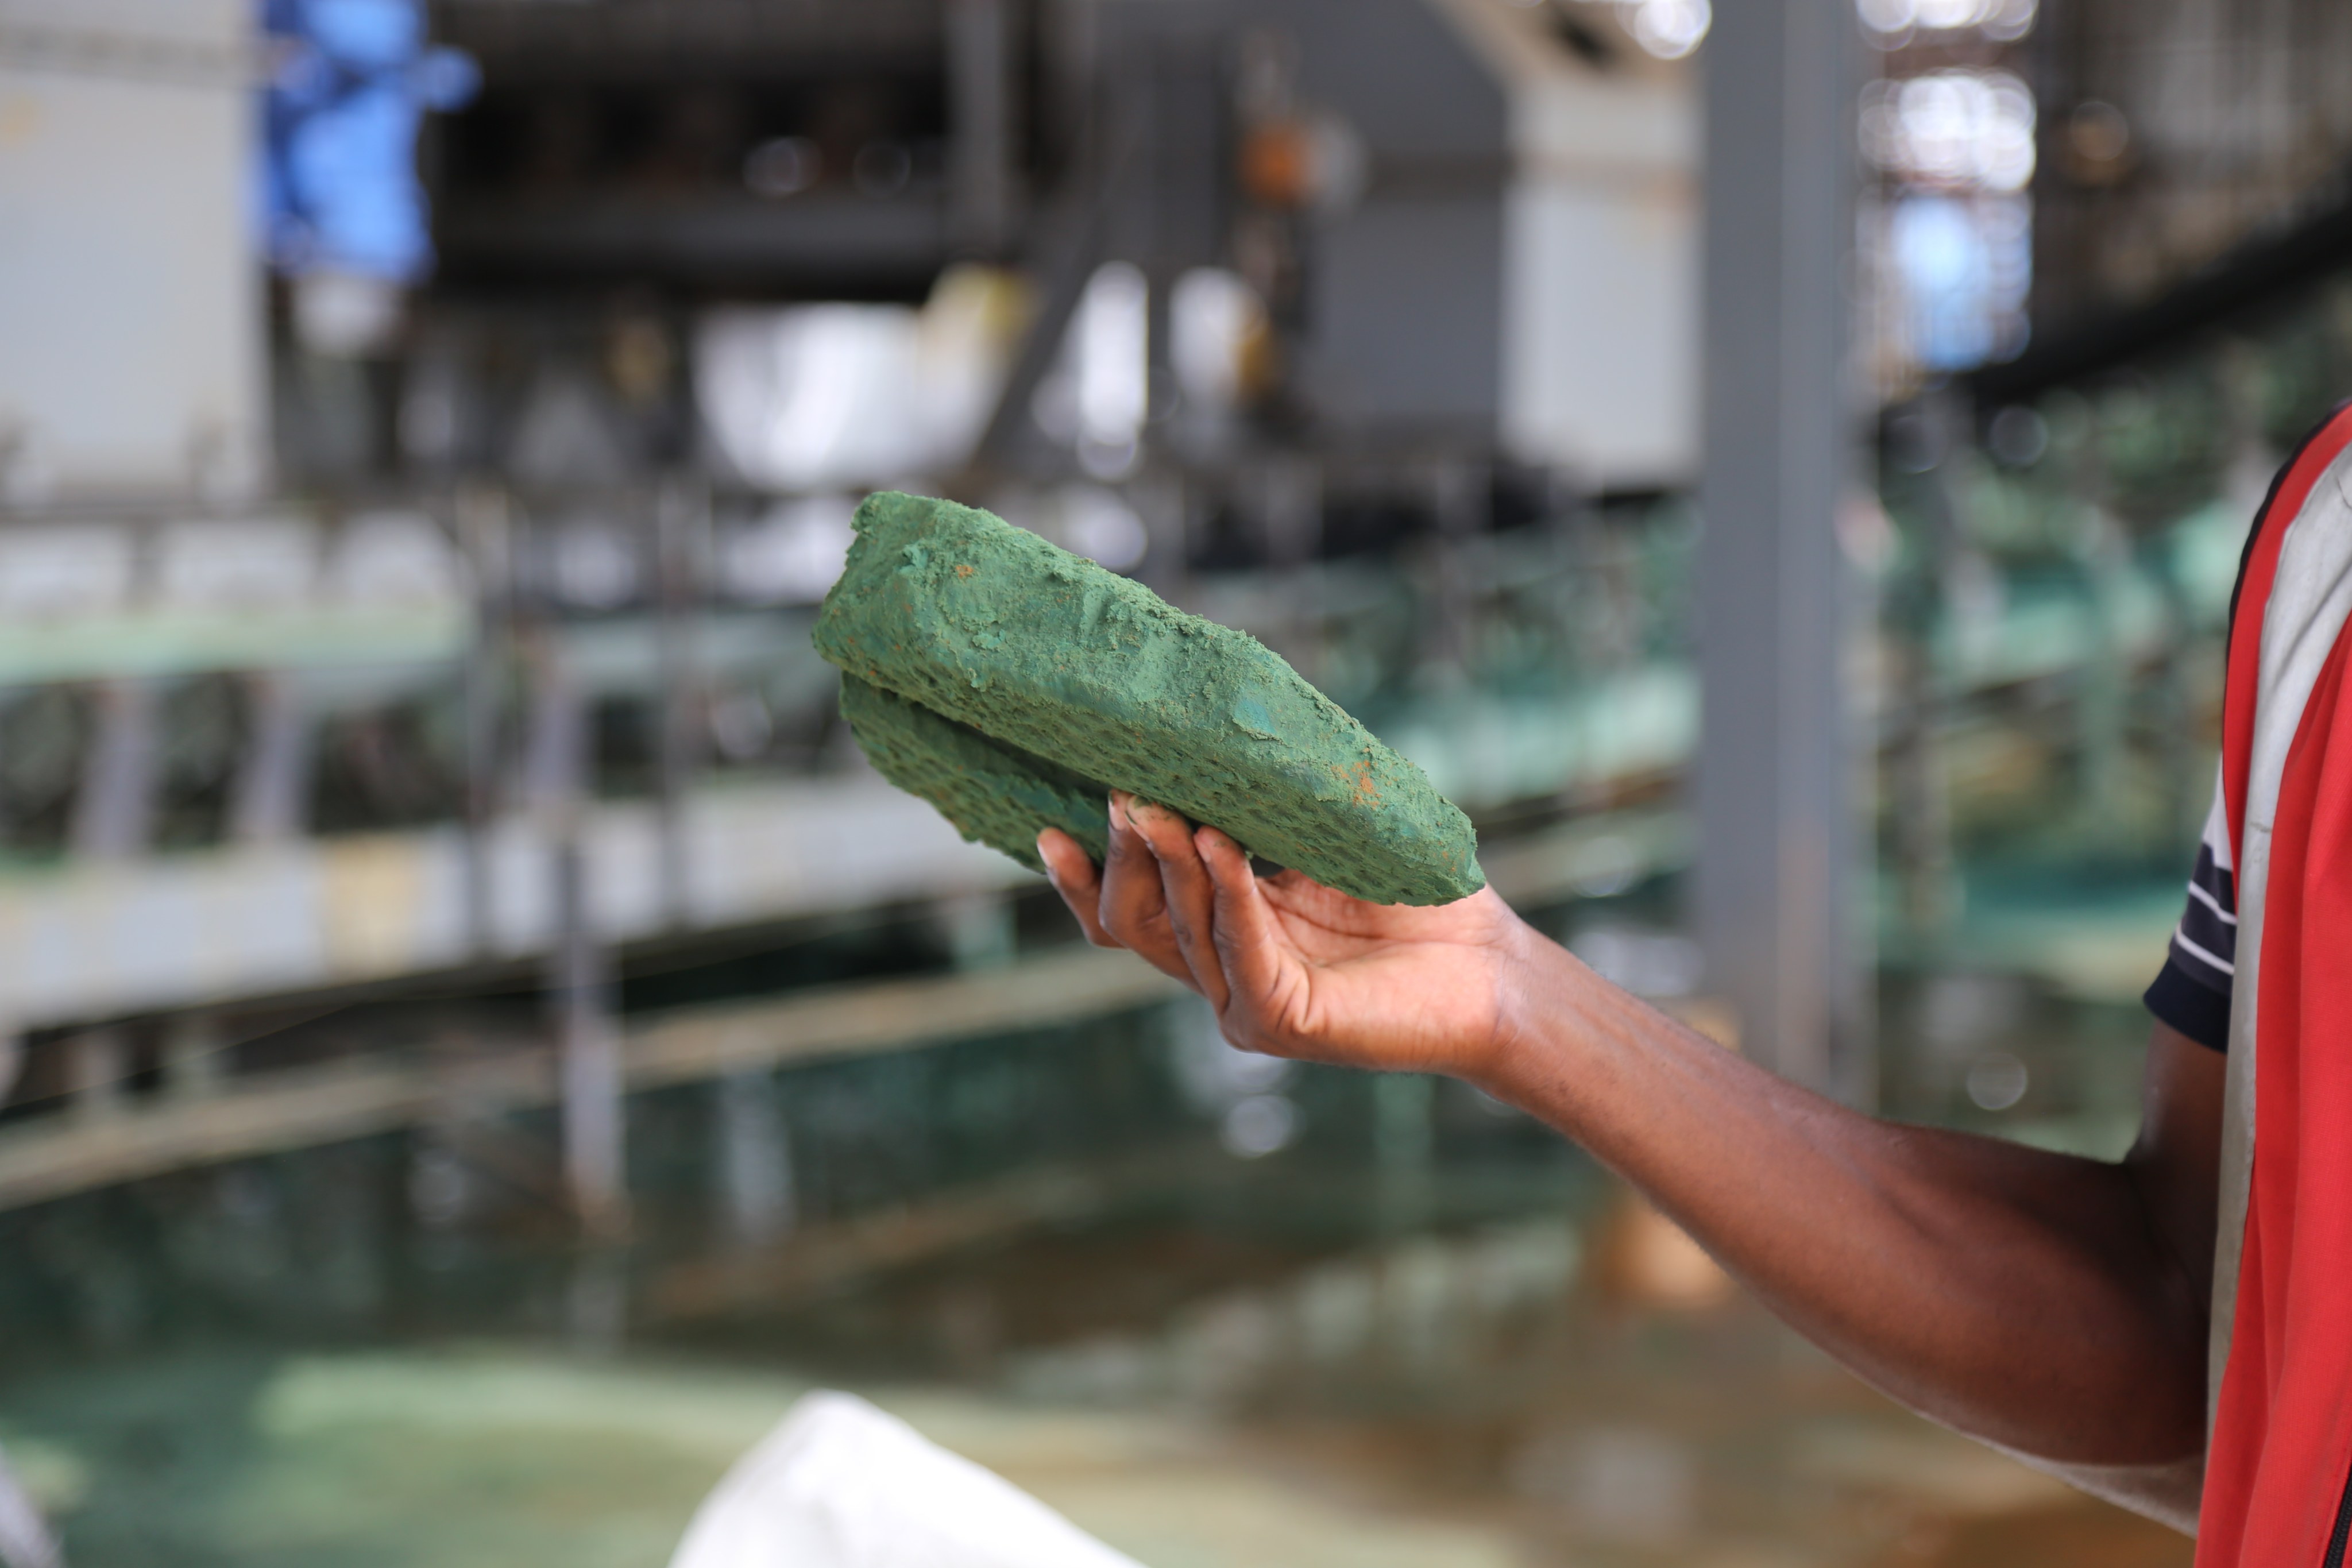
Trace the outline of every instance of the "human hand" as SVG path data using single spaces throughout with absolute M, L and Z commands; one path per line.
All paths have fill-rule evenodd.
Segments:
M 1093 943 L 1129 949 L 1206 998 L 1232 1044 L 1265 1054 L 1384 1069 L 1443 1072 L 1478 1080 L 1489 1075 L 1510 1031 L 1512 984 L 1540 941 L 1490 889 L 1443 907 L 1381 906 L 1344 895 L 1291 869 L 1261 879 L 1234 839 L 1213 827 L 1197 828 L 1173 811 L 1115 791 L 1109 799 L 1109 848 L 1100 871 L 1070 836 L 1049 828 L 1037 841 L 1050 878 Z

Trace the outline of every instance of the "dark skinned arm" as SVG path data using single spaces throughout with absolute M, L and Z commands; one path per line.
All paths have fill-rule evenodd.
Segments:
M 1280 1057 L 1458 1076 L 1546 1121 L 1641 1188 L 1783 1319 L 1858 1373 L 1916 1411 L 2182 1529 L 2193 1529 L 2205 1428 L 2205 1351 L 2217 1190 L 2223 1058 L 2158 1025 L 2149 1051 L 2143 1130 L 2132 1152 L 2114 1164 L 1866 1117 L 1774 1077 L 1601 980 L 1511 912 L 1491 889 L 1436 910 L 1367 905 L 1288 872 L 1260 879 L 1232 839 L 1158 807 L 1113 796 L 1109 853 L 1099 872 L 1073 840 L 1050 831 L 1039 843 L 1056 886 L 1092 942 L 1128 948 L 1203 994 L 1235 1046 Z

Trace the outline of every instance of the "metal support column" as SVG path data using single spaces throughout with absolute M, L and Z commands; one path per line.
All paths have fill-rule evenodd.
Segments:
M 657 660 L 661 695 L 658 725 L 656 785 L 664 910 L 669 924 L 683 928 L 692 921 L 686 805 L 695 773 L 703 760 L 702 737 L 709 731 L 708 700 L 702 678 L 698 639 L 709 531 L 709 495 L 701 484 L 678 481 L 665 485 L 654 499 L 657 595 Z
M 590 921 L 585 855 L 577 832 L 564 835 L 556 847 L 557 899 L 561 932 L 554 958 L 554 989 L 562 1093 L 562 1158 L 567 1189 L 584 1226 L 596 1237 L 614 1237 L 626 1229 L 624 1089 L 620 1034 L 613 1015 L 607 959 Z
M 493 900 L 489 837 L 499 805 L 502 720 L 511 646 L 512 585 L 510 516 L 504 491 L 479 487 L 458 491 L 454 503 L 454 521 L 475 600 L 476 622 L 464 672 L 465 752 L 467 768 L 465 898 L 469 940 L 478 954 L 490 951 L 493 942 Z
M 715 1116 L 717 1194 L 721 1226 L 730 1244 L 751 1250 L 772 1245 L 792 1231 L 797 1216 L 790 1139 L 776 1075 L 772 1069 L 753 1068 L 726 1074 L 711 1081 Z
M 1699 843 L 1696 913 L 1711 984 L 1738 1010 L 1744 1049 L 1786 1077 L 1856 1100 L 1870 1094 L 1859 973 L 1848 908 L 1854 903 L 1854 769 L 1843 679 L 1849 587 L 1834 521 L 1854 475 L 1856 423 L 1845 376 L 1859 40 L 1852 0 L 1755 0 L 1717 7 L 1706 49 L 1705 460 L 1697 602 L 1705 723 L 1696 784 Z
M 529 766 L 533 806 L 551 848 L 556 935 L 548 967 L 559 1061 L 562 1161 L 566 1190 L 584 1228 L 595 1238 L 617 1238 L 627 1226 L 621 1041 L 613 1009 L 609 964 L 595 926 L 584 830 L 587 752 L 587 705 L 553 627 L 535 626 L 528 645 L 533 682 Z
M 252 734 L 233 786 L 229 812 L 231 838 L 245 844 L 279 843 L 299 837 L 306 822 L 310 780 L 311 717 L 297 675 L 280 670 L 253 675 L 246 681 L 252 712 Z
M 86 858 L 112 860 L 129 858 L 146 850 L 154 810 L 158 701 L 153 682 L 133 678 L 104 681 L 96 688 L 96 730 L 86 758 L 69 837 L 72 853 Z

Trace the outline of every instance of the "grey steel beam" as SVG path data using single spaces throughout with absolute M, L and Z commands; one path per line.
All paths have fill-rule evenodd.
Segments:
M 435 220 L 446 268 L 471 277 L 585 279 L 641 275 L 726 287 L 790 279 L 798 289 L 850 285 L 920 289 L 948 255 L 950 212 L 945 199 L 918 190 L 883 200 L 820 189 L 778 202 L 751 195 L 715 196 L 679 205 L 630 197 L 585 197 L 541 206 L 487 198 L 453 199 Z
M 165 1094 L 136 1100 L 117 1116 L 35 1115 L 0 1128 L 0 1211 L 146 1176 L 446 1121 L 452 1104 L 498 1110 L 562 1104 L 567 1093 L 566 1058 L 541 1039 L 451 1043 L 436 1052 L 391 1051 L 248 1074 L 218 1052 L 217 1024 L 173 1025 L 164 1037 Z M 607 1019 L 619 1035 L 623 1086 L 632 1092 L 883 1054 L 1020 1030 L 1047 1030 L 1178 997 L 1181 989 L 1150 967 L 1079 944 L 1003 965 L 703 1005 L 632 1020 Z M 1587 883 L 1597 867 L 1660 870 L 1681 864 L 1685 848 L 1680 819 L 1670 811 L 1600 814 L 1487 848 L 1482 860 L 1504 897 L 1527 908 L 1556 904 Z M 1394 1095 L 1387 1114 L 1407 1176 L 1421 1160 L 1420 1090 Z M 193 1057 L 209 1047 L 222 1080 L 187 1093 Z M 1669 1009 L 1714 1037 L 1713 1008 L 1688 998 Z M 528 1172 L 507 1161 L 504 1179 L 527 1181 Z M 6 1078 L 7 1047 L 0 1045 L 0 1080 Z
M 1854 477 L 1856 419 L 1845 373 L 1860 38 L 1851 0 L 1744 0 L 1718 6 L 1706 52 L 1703 517 L 1697 599 L 1704 721 L 1696 787 L 1699 839 L 1695 910 L 1712 988 L 1737 1009 L 1744 1048 L 1767 1066 L 1798 1081 L 1861 1100 L 1870 1092 L 1855 941 L 1847 910 L 1856 901 L 1854 768 L 1842 668 L 1847 645 L 1848 581 L 1834 520 Z

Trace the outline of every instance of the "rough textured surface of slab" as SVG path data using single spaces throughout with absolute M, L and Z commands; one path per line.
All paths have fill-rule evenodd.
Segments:
M 1388 749 L 1254 638 L 1171 607 L 1147 589 L 974 508 L 886 492 L 861 505 L 847 567 L 827 598 L 814 633 L 818 651 L 845 672 L 845 713 L 884 776 L 934 801 L 962 832 L 1033 865 L 1035 833 L 1088 816 L 1091 832 L 1076 834 L 1098 856 L 1104 788 L 1122 788 L 1229 832 L 1251 851 L 1353 895 L 1383 903 L 1445 903 L 1483 887 L 1471 824 L 1412 763 Z
M 1037 833 L 1049 825 L 1069 833 L 1099 862 L 1108 848 L 1107 790 L 1040 759 L 1002 745 L 978 731 L 850 674 L 843 675 L 842 710 L 869 759 L 890 784 L 931 801 L 966 838 L 998 848 L 1034 870 L 1044 870 L 1034 846 Z

